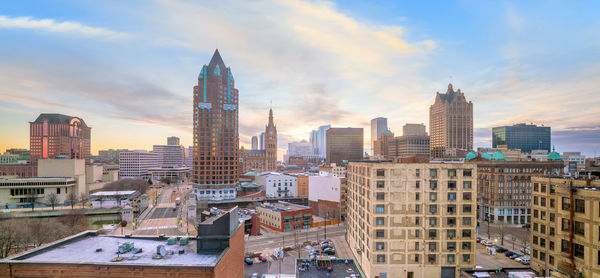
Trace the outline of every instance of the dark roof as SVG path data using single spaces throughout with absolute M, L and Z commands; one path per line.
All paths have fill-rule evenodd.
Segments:
M 36 123 L 40 123 L 44 120 L 42 119 L 47 119 L 51 123 L 64 123 L 69 124 L 72 118 L 75 118 L 79 119 L 84 127 L 88 127 L 87 126 L 83 119 L 82 119 L 78 117 L 74 117 L 66 115 L 55 113 L 41 113 L 36 119 L 34 122 Z
M 208 65 L 208 74 L 213 74 L 217 65 L 219 68 L 221 76 L 222 75 L 226 74 L 227 67 L 223 61 L 219 52 L 218 49 L 216 49 Z

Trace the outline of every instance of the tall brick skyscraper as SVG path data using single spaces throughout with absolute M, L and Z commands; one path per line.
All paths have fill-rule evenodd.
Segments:
M 430 108 L 430 123 L 429 127 L 430 131 L 430 145 L 432 158 L 464 158 L 467 152 L 473 149 L 473 103 L 467 100 L 459 88 L 456 92 L 453 89 L 452 84 L 448 84 L 448 91 L 444 95 L 437 92 L 435 102 Z
M 30 122 L 30 160 L 35 163 L 38 159 L 55 158 L 58 156 L 63 156 L 74 159 L 84 159 L 87 165 L 90 163 L 90 142 L 91 130 L 81 118 L 59 114 L 45 113 L 41 113 L 34 122 Z
M 238 125 L 238 91 L 235 87 L 234 79 L 230 68 L 226 67 L 217 49 L 213 55 L 209 64 L 204 65 L 198 77 L 198 84 L 194 88 L 194 149 L 193 182 L 198 191 L 197 198 L 206 199 L 231 199 L 236 197 L 235 189 L 238 175 L 239 140 Z

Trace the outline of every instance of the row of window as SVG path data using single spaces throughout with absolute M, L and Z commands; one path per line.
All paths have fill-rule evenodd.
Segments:
M 432 264 L 438 263 L 437 262 L 437 255 L 435 254 L 428 254 L 427 257 L 427 263 Z M 377 254 L 376 259 L 377 263 L 386 263 L 386 255 L 382 254 Z M 454 264 L 455 262 L 455 255 L 453 254 L 447 254 L 446 257 L 446 262 L 450 264 Z M 470 263 L 471 261 L 471 255 L 469 254 L 462 254 L 462 259 L 464 263 Z M 414 254 L 414 262 L 419 264 L 420 260 L 420 254 Z
M 443 230 L 447 232 L 446 233 L 448 239 L 452 239 L 456 238 L 456 230 L 454 229 L 445 229 Z M 429 239 L 430 238 L 436 238 L 438 235 L 438 230 L 434 229 L 428 229 L 427 231 Z M 462 231 L 461 229 L 462 237 L 463 238 L 471 238 L 472 234 L 472 230 L 468 229 L 463 229 Z M 385 232 L 386 230 L 381 229 L 377 229 L 375 235 L 376 238 L 385 238 Z M 413 234 L 415 238 L 420 238 L 420 229 L 415 229 Z

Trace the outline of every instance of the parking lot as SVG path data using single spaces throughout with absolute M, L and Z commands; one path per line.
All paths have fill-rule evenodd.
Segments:
M 494 255 L 489 255 L 487 248 L 483 244 L 477 243 L 476 246 L 476 265 L 485 268 L 498 268 L 521 267 L 527 267 L 527 265 L 524 265 L 516 261 L 505 256 L 505 253 L 498 252 Z M 506 248 L 512 251 L 516 251 L 521 255 L 525 255 L 524 254 L 515 250 L 511 250 L 510 248 Z

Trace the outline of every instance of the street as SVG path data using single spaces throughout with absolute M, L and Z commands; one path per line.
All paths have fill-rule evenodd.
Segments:
M 141 216 L 140 222 L 133 233 L 136 235 L 157 235 L 164 234 L 167 236 L 178 236 L 185 235 L 185 229 L 181 229 L 188 224 L 186 217 L 182 217 L 182 211 L 187 209 L 187 204 L 184 204 L 183 200 L 187 192 L 179 190 L 182 186 L 173 185 L 164 187 L 160 195 L 150 201 L 155 204 L 147 214 Z M 180 197 L 182 201 L 181 205 L 177 206 L 174 200 L 178 197 Z

